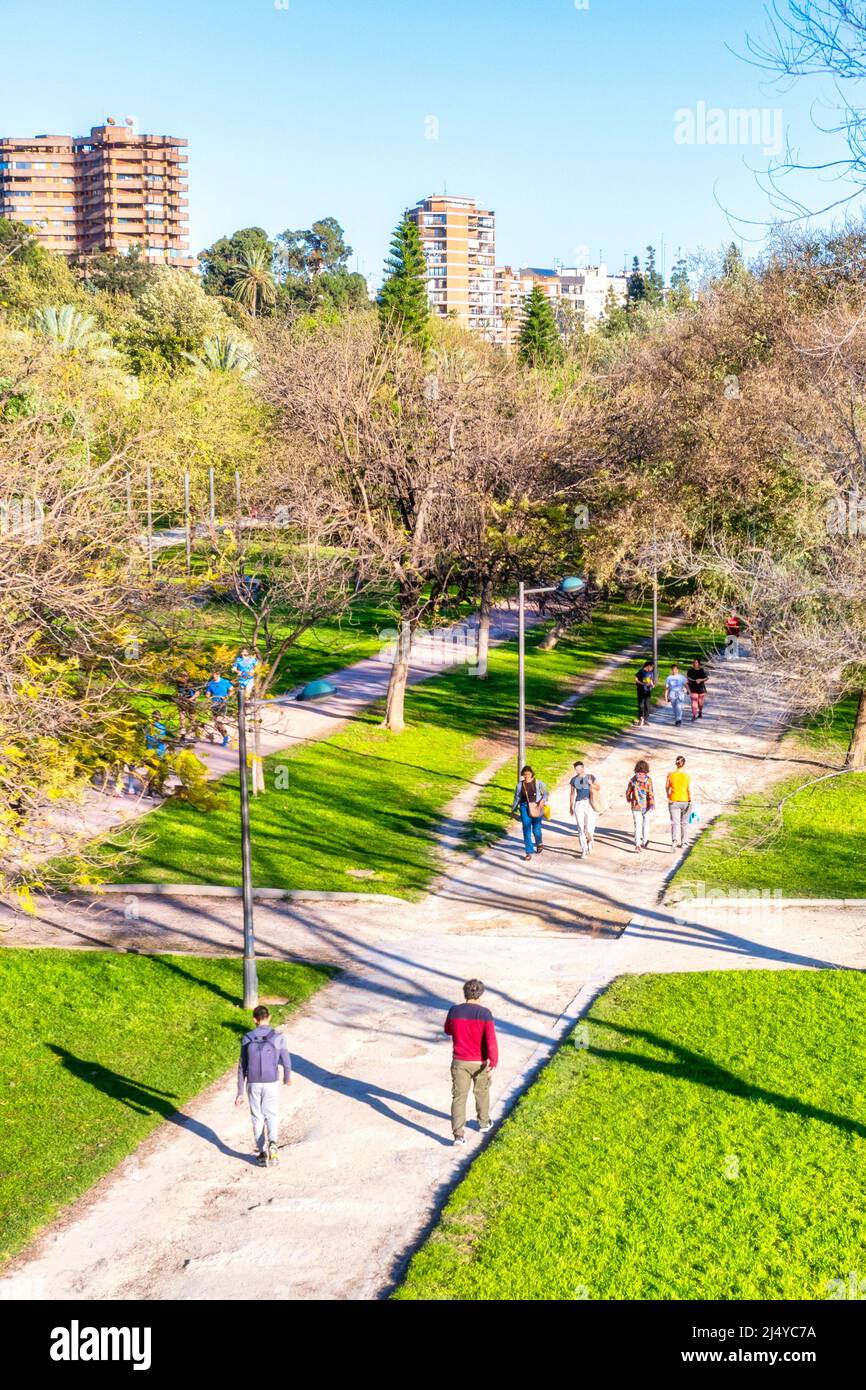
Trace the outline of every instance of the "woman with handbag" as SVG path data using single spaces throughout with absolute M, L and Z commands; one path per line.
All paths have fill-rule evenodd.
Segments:
M 543 848 L 542 839 L 542 826 L 544 818 L 550 814 L 547 806 L 548 790 L 545 784 L 535 776 L 533 769 L 527 765 L 521 769 L 520 779 L 516 787 L 512 810 L 513 816 L 519 813 L 522 824 L 525 853 L 524 860 L 530 860 L 533 852 L 533 839 L 536 854 L 540 854 Z

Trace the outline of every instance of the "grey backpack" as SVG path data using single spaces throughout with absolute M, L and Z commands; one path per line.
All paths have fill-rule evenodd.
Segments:
M 248 1040 L 247 1065 L 247 1080 L 251 1083 L 269 1083 L 279 1080 L 278 1072 L 279 1048 L 277 1040 L 280 1035 L 272 1028 L 267 1034 L 261 1037 L 250 1036 Z

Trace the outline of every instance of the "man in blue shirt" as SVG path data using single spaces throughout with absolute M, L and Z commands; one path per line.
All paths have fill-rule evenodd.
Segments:
M 223 718 L 227 711 L 227 704 L 228 698 L 233 688 L 232 682 L 220 675 L 219 671 L 214 671 L 205 688 L 206 693 L 210 696 L 212 704 L 212 719 L 214 728 L 221 737 L 223 747 L 228 746 L 229 736 Z M 209 728 L 207 736 L 209 741 L 213 742 L 213 733 Z
M 245 696 L 249 696 L 252 691 L 258 662 L 258 658 L 250 652 L 249 647 L 243 647 L 233 663 L 232 671 L 238 676 L 238 687 L 244 691 Z

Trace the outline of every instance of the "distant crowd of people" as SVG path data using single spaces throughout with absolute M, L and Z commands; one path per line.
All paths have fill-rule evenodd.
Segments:
M 543 825 L 551 816 L 548 787 L 529 764 L 522 769 L 513 797 L 512 814 L 521 820 L 525 861 L 543 852 Z M 602 804 L 602 789 L 598 778 L 580 761 L 575 761 L 569 785 L 569 815 L 574 821 L 581 859 L 591 856 L 595 849 L 595 831 Z M 663 704 L 670 709 L 674 726 L 681 727 L 686 709 L 690 709 L 692 723 L 704 718 L 709 676 L 700 658 L 696 656 L 684 672 L 674 662 L 664 682 Z M 670 849 L 675 850 L 685 846 L 688 827 L 698 821 L 685 755 L 679 754 L 665 777 L 665 791 L 670 820 Z M 656 808 L 656 796 L 648 761 L 640 758 L 625 789 L 625 801 L 633 816 L 634 852 L 642 855 L 649 842 L 649 825 Z M 647 658 L 635 673 L 638 728 L 649 725 L 652 696 L 657 684 L 653 659 Z M 729 641 L 733 633 L 738 644 L 742 624 L 735 614 L 726 621 L 725 657 L 732 655 Z
M 145 758 L 142 763 L 124 763 L 114 775 L 114 791 L 116 796 L 143 794 L 157 797 L 163 795 L 169 772 L 168 753 L 180 744 L 194 743 L 203 738 L 212 743 L 217 740 L 224 748 L 230 743 L 229 705 L 232 695 L 242 690 L 247 695 L 252 692 L 259 664 L 258 657 L 247 647 L 242 647 L 230 668 L 234 679 L 223 676 L 221 669 L 213 669 L 207 680 L 196 680 L 187 672 L 182 673 L 175 682 L 174 704 L 177 712 L 177 732 L 171 733 L 167 715 L 160 709 L 153 709 L 144 731 Z

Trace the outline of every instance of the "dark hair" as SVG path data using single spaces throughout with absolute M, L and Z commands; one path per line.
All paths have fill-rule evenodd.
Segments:
M 257 1005 L 253 1011 L 253 1017 L 258 1024 L 265 1020 L 270 1018 L 270 1010 L 264 1005 Z
M 678 663 L 673 663 L 671 669 L 672 671 L 677 670 L 679 670 L 679 666 Z
M 634 769 L 635 773 L 649 773 L 649 765 L 647 761 L 641 758 L 636 764 Z
M 464 984 L 463 989 L 464 997 L 466 1001 L 476 1000 L 481 997 L 484 991 L 484 986 L 481 980 L 474 978 L 469 980 Z
M 683 755 L 678 755 L 675 760 L 677 766 L 681 766 L 685 764 L 685 759 Z
M 579 766 L 584 766 L 584 764 L 582 760 L 578 760 L 573 763 L 573 767 L 576 768 Z
M 524 774 L 528 773 L 532 774 L 533 778 L 535 776 L 533 768 L 529 765 L 525 765 L 521 770 L 521 778 Z

